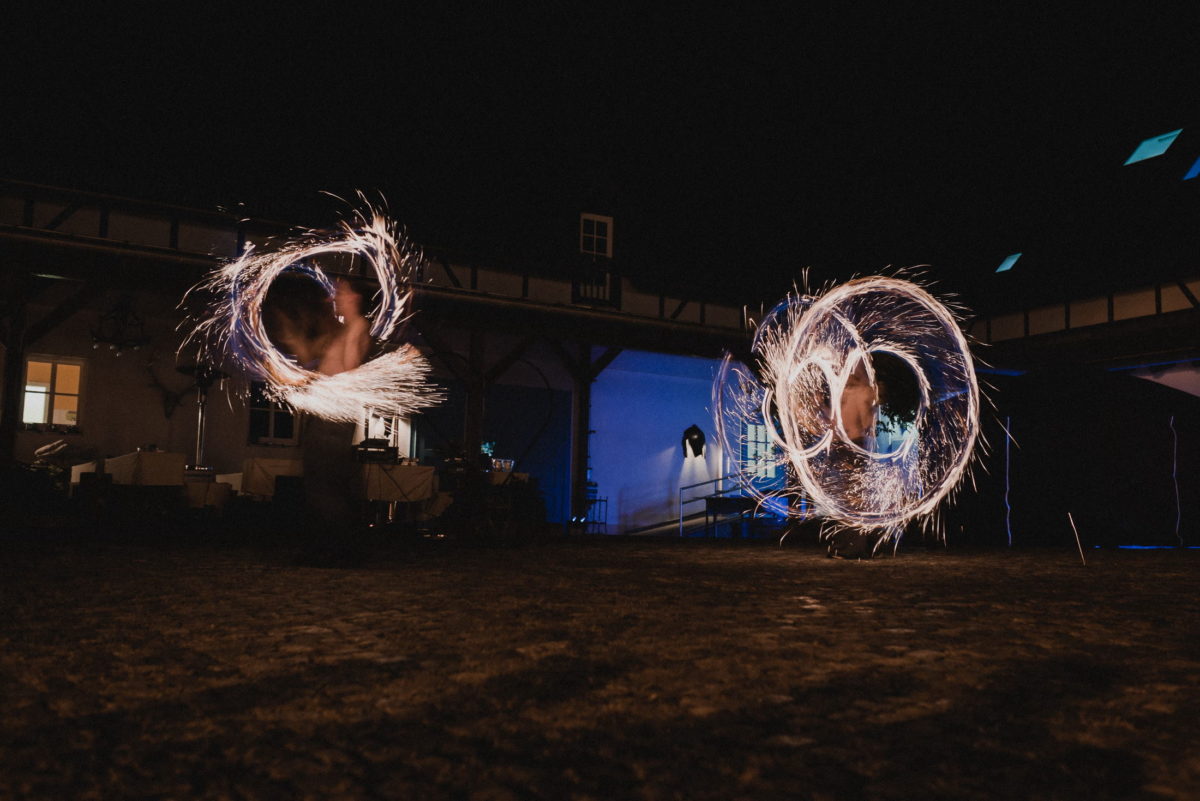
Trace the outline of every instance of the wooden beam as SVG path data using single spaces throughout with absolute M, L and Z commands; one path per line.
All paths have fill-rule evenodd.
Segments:
M 508 353 L 495 362 L 486 372 L 484 377 L 487 384 L 492 384 L 519 360 L 537 338 L 533 336 L 526 336 Z
M 64 208 L 43 227 L 47 230 L 56 230 L 80 208 L 82 204 L 77 201 L 69 204 Z
M 453 286 L 460 289 L 462 288 L 462 284 L 453 271 L 447 259 L 441 258 L 439 261 L 445 273 Z
M 69 297 L 61 302 L 47 314 L 36 322 L 28 326 L 25 332 L 24 343 L 25 347 L 29 347 L 51 332 L 59 325 L 69 319 L 77 313 L 100 292 L 99 280 L 93 278 L 86 281 Z
M 432 349 L 431 356 L 439 361 L 456 379 L 465 384 L 469 382 L 469 373 L 446 356 L 459 356 L 456 352 L 448 346 L 446 342 L 431 328 L 417 327 L 417 332 Z M 417 322 L 415 317 L 413 322 Z
M 623 349 L 618 347 L 609 347 L 592 365 L 590 372 L 591 381 L 594 381 L 599 375 L 605 369 L 623 352 Z
M 586 374 L 580 362 L 573 357 L 565 348 L 559 340 L 555 339 L 550 341 L 551 346 L 555 351 L 561 361 L 573 378 L 579 380 Z
M 1187 285 L 1186 282 L 1181 279 L 1177 279 L 1176 283 L 1193 307 L 1200 307 L 1200 301 Z

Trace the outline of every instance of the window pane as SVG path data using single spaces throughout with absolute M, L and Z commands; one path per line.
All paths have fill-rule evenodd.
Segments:
M 54 399 L 52 423 L 59 425 L 73 425 L 77 422 L 78 404 L 78 396 L 55 394 Z
M 597 236 L 602 237 L 607 237 L 607 222 L 600 221 L 596 221 L 595 225 L 596 227 L 595 232 Z
M 270 436 L 269 426 L 270 424 L 270 412 L 263 410 L 251 410 L 250 415 L 250 441 L 254 442 Z
M 595 247 L 595 240 L 590 236 L 584 236 L 583 238 L 582 251 L 588 253 L 592 253 L 596 252 Z
M 587 218 L 582 219 L 582 230 L 584 235 L 590 235 L 594 233 L 596 223 L 593 219 Z
M 50 387 L 52 375 L 52 363 L 48 362 L 32 361 L 28 361 L 28 370 L 27 383 L 33 385 L 48 389 Z
M 294 430 L 293 415 L 286 412 L 274 412 L 274 428 L 273 437 L 280 439 L 291 439 L 294 434 Z
M 49 399 L 48 393 L 36 389 L 28 386 L 24 398 L 24 405 L 22 417 L 22 423 L 40 424 L 47 422 L 48 403 Z
M 80 394 L 80 386 L 81 366 L 74 364 L 70 364 L 58 363 L 55 385 L 55 391 L 75 395 Z

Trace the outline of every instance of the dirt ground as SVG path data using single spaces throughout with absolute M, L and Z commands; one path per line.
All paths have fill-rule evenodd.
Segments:
M 901 550 L 897 557 L 864 562 L 829 560 L 818 549 L 762 543 L 588 539 L 487 546 L 431 541 L 376 545 L 352 560 L 321 566 L 285 545 L 136 544 L 72 540 L 0 542 L 0 798 L 497 799 L 1200 799 L 1200 551 L 1090 551 L 1086 568 L 1074 550 L 1007 551 Z

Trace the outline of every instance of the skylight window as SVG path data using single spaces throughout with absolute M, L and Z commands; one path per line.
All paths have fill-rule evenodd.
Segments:
M 1000 266 L 996 269 L 996 273 L 1010 271 L 1017 261 L 1023 254 L 1019 252 L 1010 255 L 1004 259 Z
M 1137 147 L 1123 165 L 1127 165 L 1162 155 L 1171 145 L 1182 131 L 1182 128 L 1171 132 L 1144 140 Z
M 1198 175 L 1200 175 L 1200 158 L 1197 159 L 1182 180 L 1188 180 L 1194 178 Z

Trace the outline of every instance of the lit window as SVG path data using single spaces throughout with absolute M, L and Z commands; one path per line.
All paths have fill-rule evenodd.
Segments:
M 750 472 L 755 478 L 766 479 L 774 479 L 777 474 L 777 456 L 774 446 L 770 441 L 766 425 L 746 423 L 743 441 L 745 450 L 744 463 L 750 467 Z
M 284 404 L 272 400 L 265 395 L 265 383 L 254 381 L 251 385 L 249 440 L 251 444 L 272 445 L 295 445 L 298 441 L 298 432 L 296 414 Z
M 613 221 L 611 217 L 586 213 L 582 213 L 580 219 L 580 253 L 607 258 L 612 258 L 612 237 Z
M 47 424 L 67 426 L 78 425 L 82 382 L 83 361 L 50 357 L 32 357 L 27 360 L 24 398 L 22 412 L 22 422 L 28 424 Z

